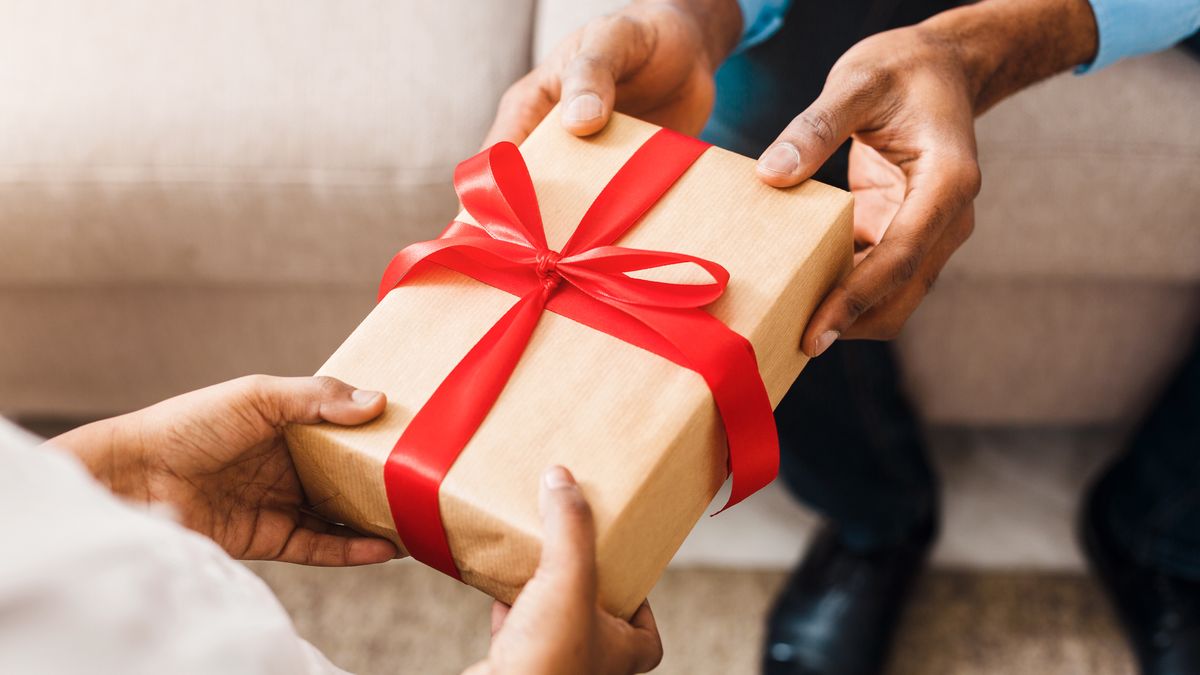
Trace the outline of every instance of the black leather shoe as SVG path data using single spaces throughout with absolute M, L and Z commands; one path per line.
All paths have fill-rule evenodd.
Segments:
M 1107 592 L 1139 664 L 1142 675 L 1200 675 L 1200 582 L 1172 577 L 1136 561 L 1114 538 L 1100 515 L 1103 501 L 1103 480 L 1098 488 L 1093 489 L 1086 503 L 1081 530 L 1085 552 L 1095 573 Z
M 763 672 L 767 675 L 872 675 L 880 672 L 885 663 L 901 610 L 926 559 L 937 529 L 935 520 L 931 517 L 925 521 L 903 542 L 893 547 L 868 553 L 858 553 L 847 548 L 841 541 L 835 528 L 826 526 L 819 531 L 804 558 L 778 598 L 770 616 L 763 660 Z

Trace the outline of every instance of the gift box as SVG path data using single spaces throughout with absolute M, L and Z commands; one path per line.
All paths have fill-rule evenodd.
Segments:
M 630 617 L 732 471 L 737 499 L 773 478 L 777 450 L 770 413 L 806 364 L 799 347 L 802 330 L 819 301 L 852 263 L 851 196 L 814 180 L 783 191 L 763 185 L 754 174 L 754 161 L 619 114 L 600 133 L 582 139 L 561 131 L 555 110 L 520 147 L 496 147 L 459 166 L 455 184 L 466 208 L 441 238 L 404 249 L 388 270 L 378 305 L 318 372 L 389 396 L 383 416 L 352 429 L 328 424 L 288 427 L 288 441 L 310 504 L 327 518 L 391 540 L 424 561 L 505 602 L 512 602 L 535 569 L 540 554 L 539 474 L 558 463 L 571 469 L 591 505 L 596 525 L 599 596 L 603 609 Z

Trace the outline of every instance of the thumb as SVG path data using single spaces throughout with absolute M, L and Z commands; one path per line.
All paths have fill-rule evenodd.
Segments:
M 559 597 L 572 598 L 582 603 L 590 611 L 596 600 L 595 532 L 591 510 L 572 474 L 564 467 L 552 466 L 543 473 L 539 501 L 543 522 L 543 541 L 541 557 L 536 575 L 557 588 Z
M 763 182 L 774 187 L 787 187 L 799 184 L 813 175 L 850 136 L 855 130 L 853 99 L 845 94 L 838 84 L 830 81 L 816 101 L 800 114 L 794 118 L 760 157 L 756 166 L 756 173 Z
M 560 120 L 564 128 L 575 135 L 584 136 L 598 132 L 607 124 L 615 107 L 618 82 L 644 65 L 654 51 L 654 32 L 645 20 L 637 18 L 626 12 L 598 18 L 588 23 L 581 31 L 577 48 L 561 72 L 561 99 L 563 105 Z
M 586 51 L 575 56 L 568 65 L 563 75 L 561 97 L 563 107 L 560 116 L 561 125 L 572 134 L 583 136 L 598 132 L 606 125 L 614 109 L 616 96 L 616 75 L 611 59 L 600 51 Z
M 355 425 L 364 423 L 378 417 L 386 407 L 386 396 L 381 392 L 358 389 L 337 379 L 325 376 L 288 378 L 264 376 L 250 376 L 239 381 L 262 416 L 276 426 L 292 423 L 313 424 L 325 421 L 343 425 Z

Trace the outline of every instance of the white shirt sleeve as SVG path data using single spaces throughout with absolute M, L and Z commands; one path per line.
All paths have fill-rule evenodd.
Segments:
M 37 440 L 0 419 L 0 673 L 216 673 L 238 675 L 344 673 L 297 635 L 288 615 L 265 584 L 209 540 L 182 527 L 163 514 L 140 510 L 115 499 L 68 453 L 37 447 Z

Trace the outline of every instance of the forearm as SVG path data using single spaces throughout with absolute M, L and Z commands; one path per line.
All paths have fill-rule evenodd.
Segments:
M 1052 75 L 1091 61 L 1095 57 L 1098 46 L 1097 25 L 1088 0 L 986 0 L 979 3 L 942 13 L 919 25 L 928 38 L 951 46 L 958 53 L 967 76 L 977 115 L 1014 93 Z
M 636 4 L 662 4 L 669 5 L 685 13 L 693 19 L 700 31 L 706 54 L 710 65 L 714 71 L 737 46 L 743 29 L 743 18 L 737 0 L 635 0 Z

